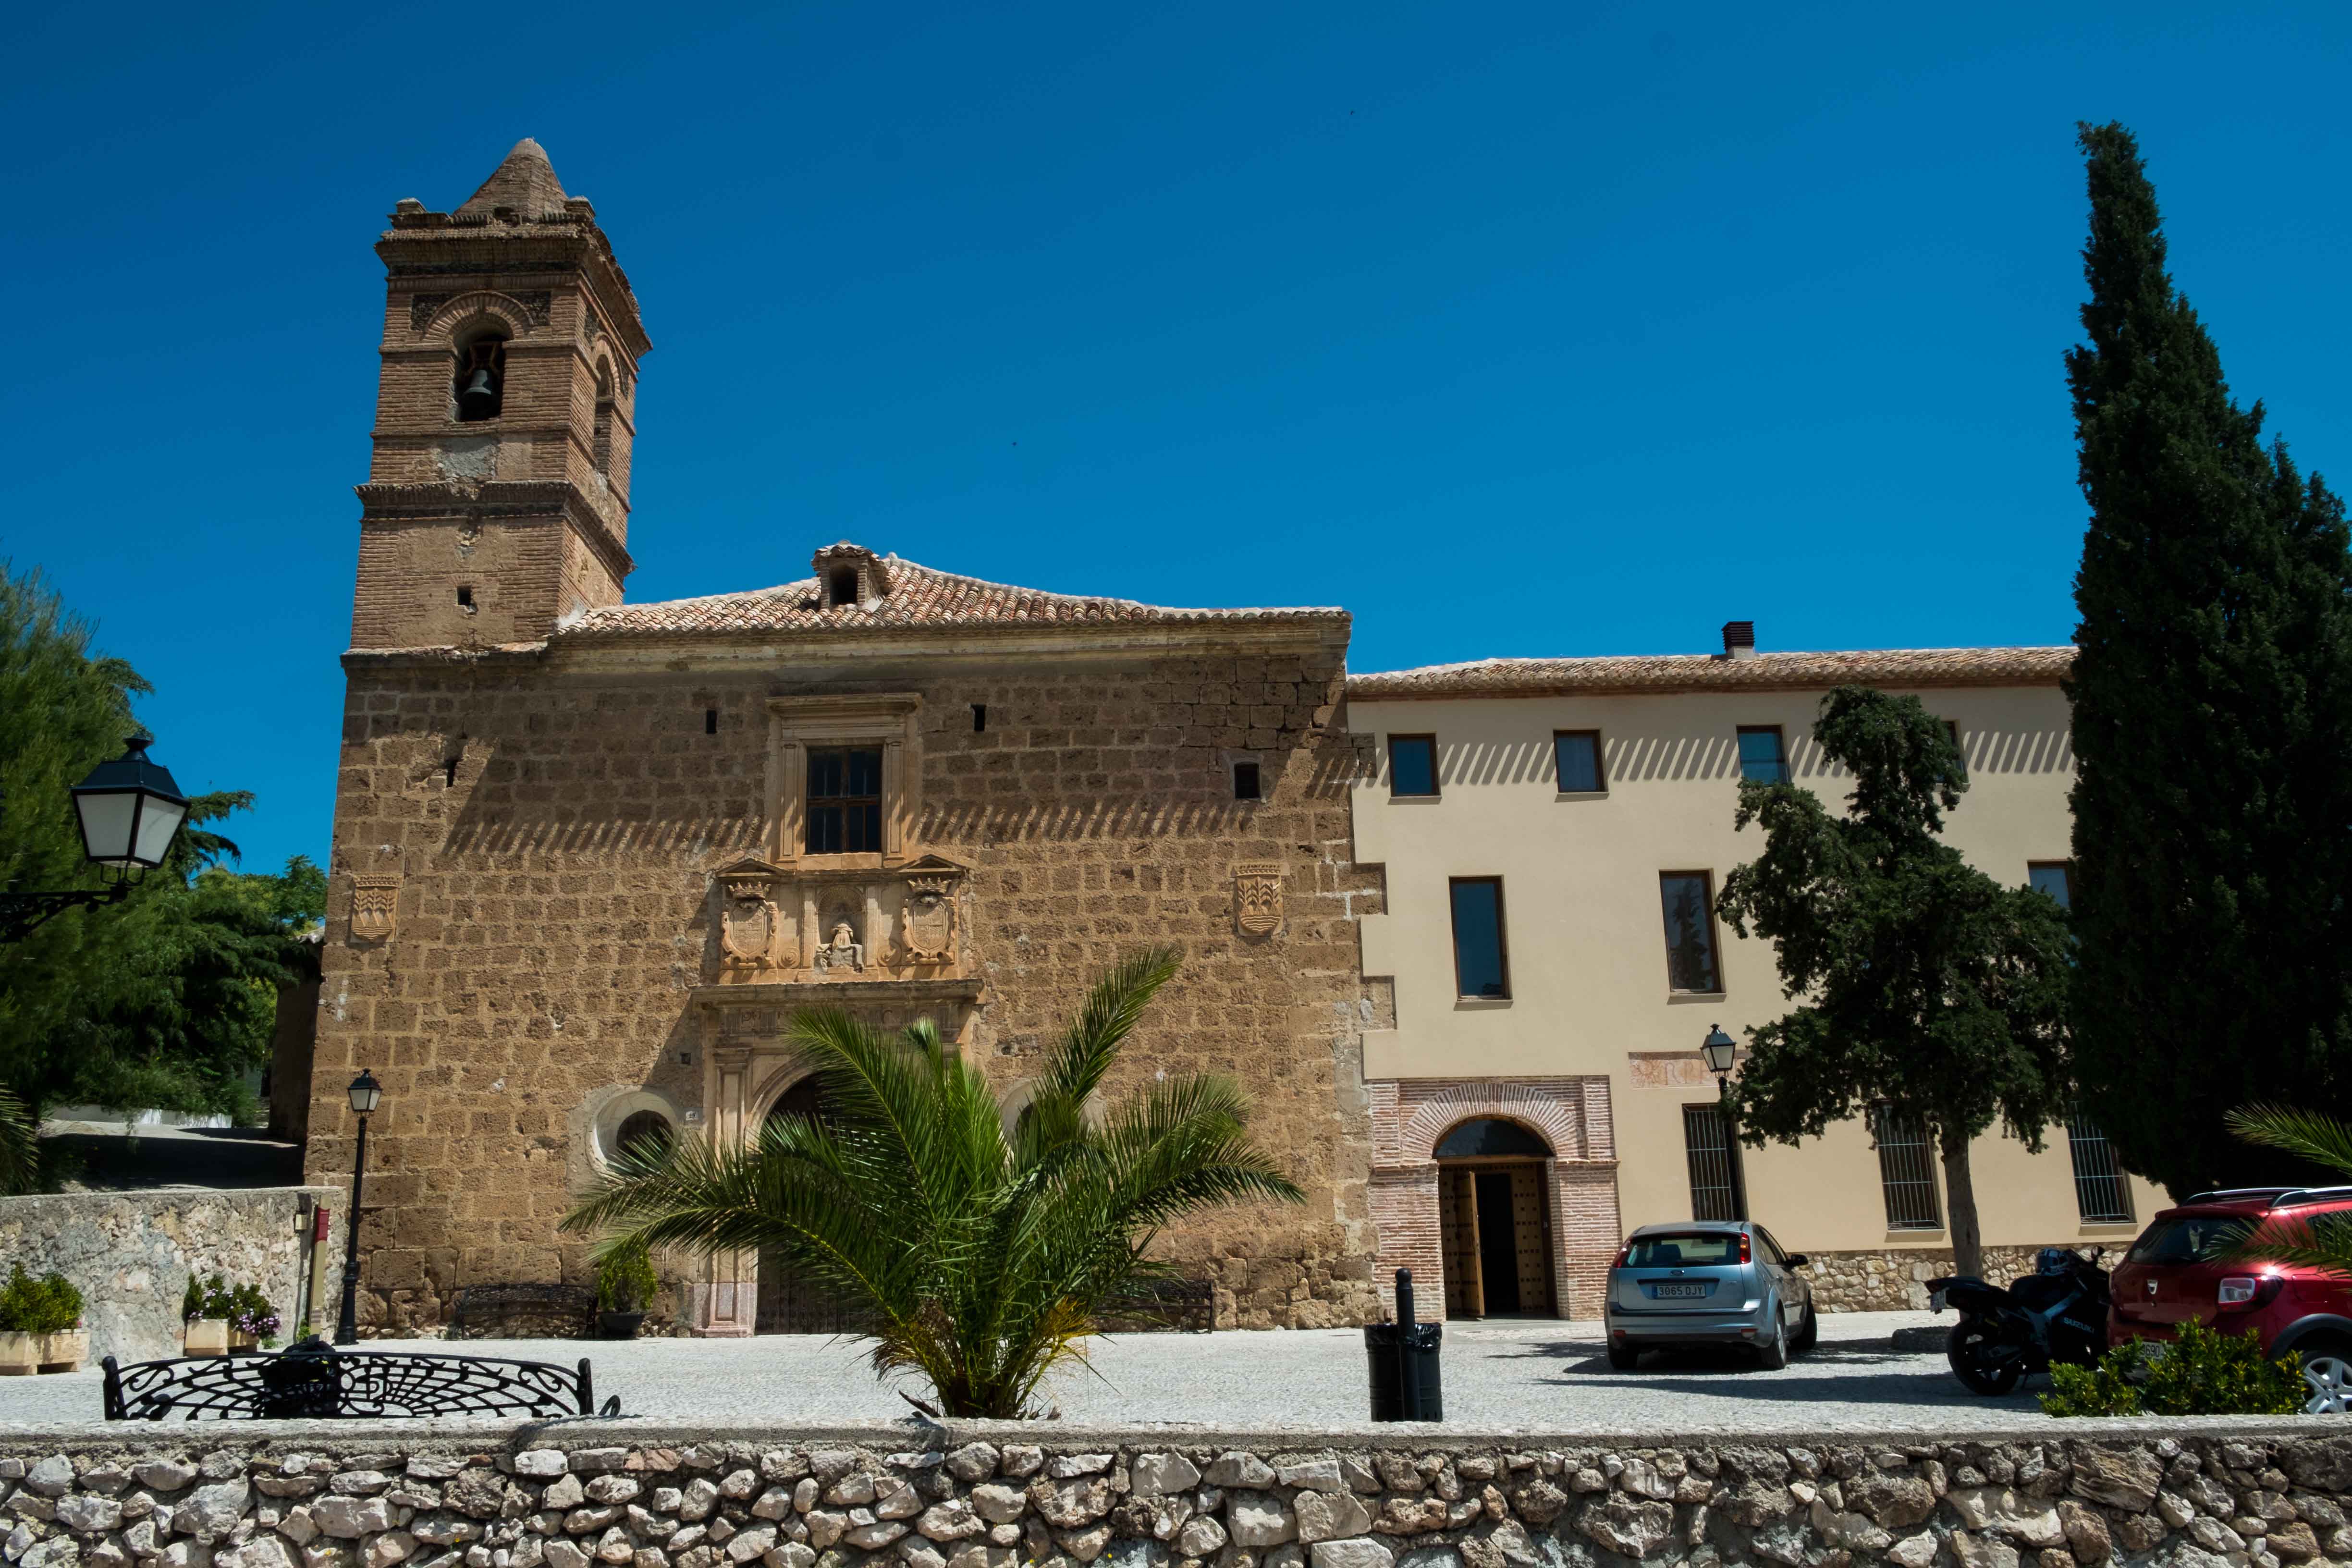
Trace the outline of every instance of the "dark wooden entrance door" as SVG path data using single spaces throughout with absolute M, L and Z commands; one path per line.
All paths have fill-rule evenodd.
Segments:
M 1503 1315 L 1556 1317 L 1549 1206 L 1546 1199 L 1545 1165 L 1534 1160 L 1441 1164 L 1439 1176 L 1440 1224 L 1447 1316 L 1469 1320 Z
M 773 1248 L 761 1249 L 755 1331 L 759 1333 L 839 1333 L 854 1327 L 850 1316 L 833 1295 L 795 1278 L 781 1255 Z M 769 1120 L 789 1116 L 823 1117 L 823 1100 L 816 1080 L 811 1076 L 792 1086 L 769 1111 Z

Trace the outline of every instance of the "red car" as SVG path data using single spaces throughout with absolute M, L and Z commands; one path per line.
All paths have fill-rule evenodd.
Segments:
M 2300 1266 L 2212 1260 L 2233 1245 L 2237 1230 L 2250 1222 L 2306 1222 L 2324 1215 L 2352 1214 L 2352 1187 L 2308 1188 L 2265 1187 L 2200 1193 L 2183 1205 L 2159 1212 L 2111 1275 L 2110 1345 L 2134 1338 L 2171 1340 L 2185 1321 L 2231 1333 L 2258 1332 L 2263 1349 L 2273 1357 L 2297 1352 L 2313 1396 L 2305 1408 L 2309 1414 L 2352 1414 L 2352 1283 Z

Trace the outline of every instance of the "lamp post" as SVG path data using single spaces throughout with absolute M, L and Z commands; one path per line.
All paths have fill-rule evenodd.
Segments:
M 47 892 L 0 892 L 0 942 L 18 942 L 47 921 L 68 908 L 118 902 L 129 896 L 134 874 L 161 867 L 184 819 L 189 805 L 167 769 L 145 757 L 149 738 L 136 735 L 126 740 L 123 756 L 100 764 L 70 792 L 88 861 L 113 874 L 100 888 Z
M 346 1345 L 357 1342 L 356 1303 L 359 1269 L 359 1228 L 368 1117 L 376 1109 L 382 1096 L 382 1087 L 365 1068 L 348 1087 L 349 1100 L 359 1122 L 350 1212 L 347 1217 L 347 1249 L 343 1276 L 340 1315 L 334 1343 Z
M 1729 1181 L 1733 1220 L 1743 1220 L 1748 1217 L 1733 1110 L 1728 1096 L 1727 1079 L 1737 1059 L 1737 1042 L 1717 1026 L 1712 1026 L 1701 1047 L 1706 1068 L 1718 1079 L 1719 1112 L 1725 1131 L 1727 1168 Z

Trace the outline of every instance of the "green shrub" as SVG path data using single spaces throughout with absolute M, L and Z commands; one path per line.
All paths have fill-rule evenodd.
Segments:
M 0 1287 L 0 1332 L 36 1332 L 31 1324 L 39 1314 L 34 1298 L 39 1287 L 26 1272 L 21 1264 L 13 1266 L 6 1284 Z
M 659 1289 L 659 1282 L 644 1243 L 621 1243 L 598 1263 L 597 1305 L 600 1310 L 621 1312 L 643 1311 Z
M 20 1263 L 13 1266 L 5 1287 L 0 1287 L 0 1332 L 54 1333 L 69 1331 L 79 1322 L 85 1303 L 80 1290 L 60 1274 L 54 1272 L 37 1279 L 27 1274 Z
M 2262 1353 L 2258 1333 L 2230 1334 L 2188 1321 L 2160 1356 L 2138 1338 L 2110 1350 L 2094 1368 L 2065 1366 L 2053 1368 L 2053 1392 L 2041 1398 L 2045 1414 L 2060 1417 L 2103 1415 L 2288 1415 L 2299 1414 L 2310 1394 L 2294 1353 L 2274 1362 Z
M 227 1284 L 224 1276 L 216 1273 L 201 1281 L 192 1275 L 184 1296 L 182 1307 L 184 1321 L 195 1319 L 230 1319 L 236 1310 L 236 1293 Z

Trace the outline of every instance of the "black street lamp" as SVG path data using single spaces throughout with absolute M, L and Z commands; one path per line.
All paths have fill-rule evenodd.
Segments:
M 357 1342 L 356 1303 L 359 1272 L 359 1226 L 368 1117 L 375 1110 L 382 1096 L 382 1087 L 365 1068 L 348 1089 L 350 1103 L 359 1121 L 350 1212 L 347 1217 L 347 1251 L 343 1274 L 341 1310 L 334 1343 L 346 1345 Z
M 189 805 L 167 769 L 144 755 L 151 740 L 138 735 L 127 740 L 123 756 L 100 764 L 71 793 L 87 859 L 112 874 L 100 888 L 49 892 L 0 893 L 0 942 L 17 942 L 55 915 L 68 908 L 121 901 L 131 891 L 133 874 L 160 868 L 185 817 Z
M 1734 1112 L 1728 1095 L 1727 1079 L 1737 1059 L 1737 1042 L 1717 1026 L 1712 1026 L 1700 1049 L 1706 1068 L 1718 1079 L 1719 1114 L 1723 1124 L 1733 1219 L 1743 1220 L 1748 1218 Z

